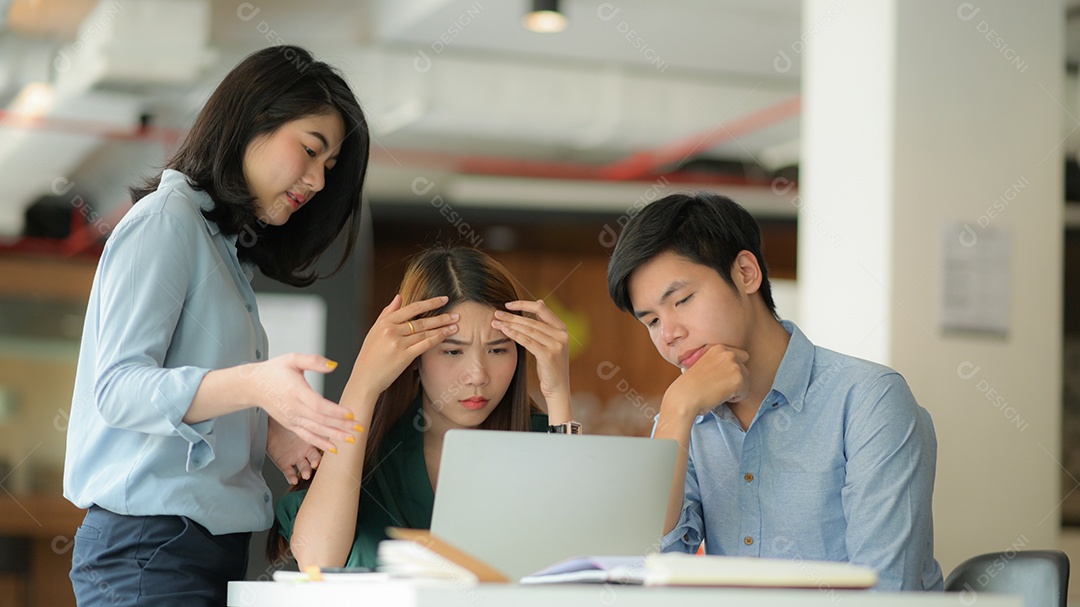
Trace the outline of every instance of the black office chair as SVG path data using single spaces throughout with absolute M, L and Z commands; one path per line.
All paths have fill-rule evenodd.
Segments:
M 13 584 L 8 586 L 16 589 L 16 604 L 28 606 L 32 604 L 30 593 L 30 570 L 31 546 L 29 538 L 2 536 L 0 540 L 0 581 L 10 580 Z
M 1024 595 L 1026 607 L 1066 607 L 1069 575 L 1069 561 L 1064 552 L 1053 550 L 1037 550 L 1023 551 L 1011 550 L 1004 552 L 984 554 L 968 559 L 956 567 L 945 580 L 944 589 L 948 592 L 959 592 L 970 596 L 982 592 Z

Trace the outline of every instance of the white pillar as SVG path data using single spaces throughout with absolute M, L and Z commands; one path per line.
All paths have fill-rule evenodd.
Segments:
M 1061 1 L 804 0 L 803 94 L 798 269 L 800 319 L 807 335 L 818 344 L 892 366 L 905 376 L 921 404 L 933 415 L 939 443 L 935 505 L 936 553 L 946 573 L 967 556 L 1012 548 L 1054 548 L 1058 545 L 1060 485 L 1063 193 L 1063 140 L 1070 129 L 1060 123 L 1064 74 L 1064 7 Z M 1006 232 L 1011 240 L 1007 298 L 1009 331 L 1003 336 L 942 331 L 943 226 L 951 222 L 970 226 L 967 242 L 983 248 L 991 231 Z

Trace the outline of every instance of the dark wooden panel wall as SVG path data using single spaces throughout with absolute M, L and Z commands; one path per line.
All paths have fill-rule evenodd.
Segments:
M 678 370 L 660 358 L 642 325 L 628 314 L 619 311 L 610 300 L 606 286 L 606 271 L 611 249 L 599 237 L 605 225 L 615 226 L 617 217 L 575 216 L 536 216 L 509 212 L 499 215 L 471 212 L 469 230 L 463 235 L 443 217 L 432 218 L 422 208 L 406 215 L 374 210 L 374 273 L 370 321 L 394 297 L 408 258 L 434 242 L 454 242 L 465 245 L 476 244 L 501 262 L 519 282 L 528 298 L 542 298 L 567 322 L 572 338 L 571 380 L 573 384 L 575 412 L 590 433 L 647 435 L 666 387 L 678 376 Z M 767 262 L 773 278 L 795 278 L 795 222 L 767 222 L 762 222 Z M 506 233 L 513 233 L 509 250 L 492 250 L 487 244 L 507 245 Z M 496 226 L 502 236 L 489 231 Z

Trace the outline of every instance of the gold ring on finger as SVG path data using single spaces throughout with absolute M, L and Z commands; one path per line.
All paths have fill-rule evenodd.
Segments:
M 415 334 L 415 329 L 412 322 L 410 321 L 406 321 L 410 329 L 410 331 L 409 335 L 411 335 Z

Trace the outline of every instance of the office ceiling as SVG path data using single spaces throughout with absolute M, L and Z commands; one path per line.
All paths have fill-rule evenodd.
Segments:
M 561 34 L 540 35 L 520 26 L 526 2 L 501 0 L 318 1 L 262 0 L 255 2 L 184 0 L 39 0 L 9 3 L 0 36 L 0 101 L 11 110 L 29 82 L 53 82 L 53 104 L 31 125 L 9 112 L 0 127 L 0 235 L 19 231 L 24 207 L 39 196 L 75 183 L 105 211 L 124 193 L 119 185 L 161 162 L 215 83 L 242 55 L 269 44 L 292 43 L 307 46 L 345 71 L 371 117 L 376 141 L 371 187 L 383 194 L 409 194 L 408 186 L 417 173 L 434 182 L 448 182 L 456 174 L 573 178 L 588 181 L 612 176 L 644 178 L 695 159 L 718 159 L 754 167 L 763 153 L 777 165 L 794 163 L 798 136 L 798 56 L 790 49 L 800 36 L 799 0 L 679 0 L 670 2 L 565 0 L 570 28 Z M 143 115 L 154 129 L 138 130 Z
M 43 194 L 79 193 L 94 201 L 97 216 L 124 205 L 124 186 L 163 162 L 218 79 L 247 52 L 272 44 L 300 44 L 341 68 L 355 88 L 373 124 L 374 146 L 369 193 L 386 197 L 416 197 L 414 182 L 419 176 L 449 195 L 511 205 L 523 178 L 560 178 L 565 183 L 593 184 L 655 179 L 657 174 L 693 164 L 753 176 L 798 163 L 800 0 L 618 0 L 562 0 L 571 27 L 559 34 L 535 34 L 521 27 L 524 0 L 255 0 L 0 0 L 0 108 L 0 175 L 0 237 L 21 231 L 25 207 Z M 25 120 L 13 110 L 23 107 L 35 81 L 52 84 L 36 119 Z M 642 186 L 611 193 L 612 204 L 628 207 Z M 1080 36 L 1069 35 L 1069 57 L 1080 63 Z M 549 195 L 574 198 L 565 188 Z M 594 187 L 590 198 L 605 199 Z

